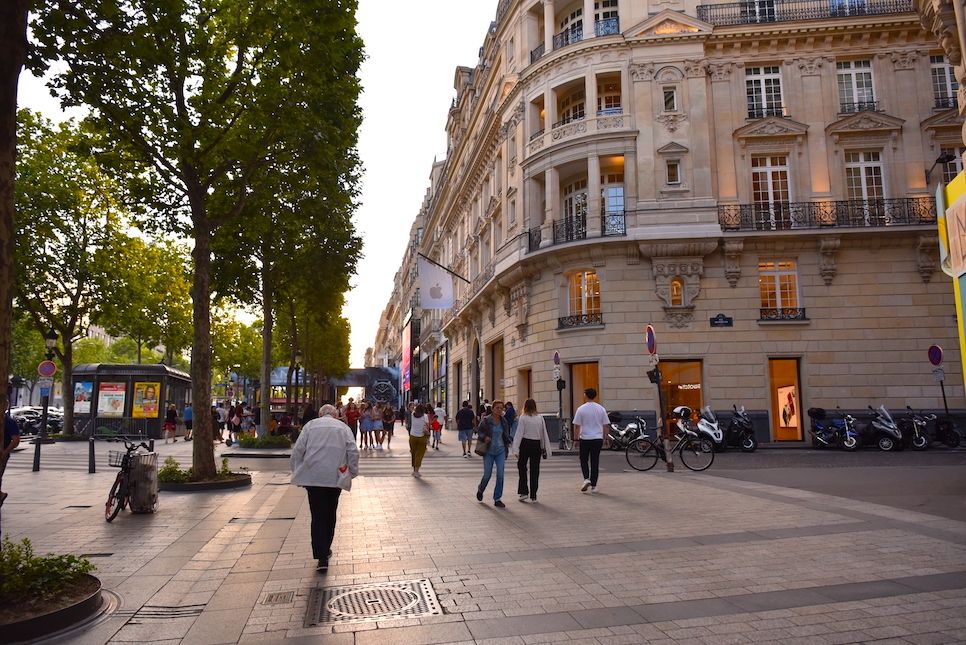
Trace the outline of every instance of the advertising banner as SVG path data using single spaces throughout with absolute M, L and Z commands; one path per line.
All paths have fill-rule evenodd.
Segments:
M 91 408 L 91 400 L 93 396 L 93 382 L 75 382 L 74 399 L 74 412 L 77 414 L 90 414 Z
M 159 413 L 159 400 L 160 382 L 135 382 L 134 387 L 134 400 L 132 410 L 132 417 L 137 418 L 157 418 Z
M 105 417 L 123 417 L 124 413 L 126 389 L 126 384 L 122 382 L 120 383 L 102 383 L 99 385 L 98 408 L 98 416 Z
M 401 367 L 402 389 L 405 392 L 410 391 L 411 383 L 411 323 L 410 321 L 404 328 L 402 336 L 402 348 Z

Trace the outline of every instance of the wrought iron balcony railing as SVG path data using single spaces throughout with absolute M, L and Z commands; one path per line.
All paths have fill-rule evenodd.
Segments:
M 879 111 L 878 105 L 879 101 L 862 101 L 858 102 L 852 102 L 840 103 L 840 114 L 853 113 L 857 113 L 863 111 L 872 111 L 876 112 Z
M 612 116 L 619 116 L 623 114 L 622 107 L 613 107 L 611 108 L 606 108 L 601 110 L 597 110 L 597 117 Z
M 538 60 L 544 55 L 545 51 L 545 43 L 541 43 L 541 44 L 530 52 L 530 60 L 531 64 Z
M 554 245 L 575 240 L 586 239 L 586 214 L 583 213 L 578 215 L 553 222 Z
M 568 329 L 577 327 L 592 326 L 603 326 L 602 313 L 590 313 L 588 314 L 562 317 L 558 318 L 558 329 Z
M 601 216 L 601 232 L 602 236 L 621 236 L 626 235 L 626 217 L 624 211 L 604 211 Z
M 542 129 L 536 132 L 535 132 L 530 136 L 529 140 L 532 141 L 540 137 L 545 133 L 545 129 Z
M 553 37 L 553 50 L 555 51 L 565 46 L 579 42 L 583 39 L 583 33 L 582 26 L 579 26 L 574 29 L 567 29 Z
M 912 0 L 754 0 L 752 1 L 697 6 L 697 16 L 701 20 L 715 26 L 720 26 L 812 20 L 829 18 L 906 13 L 913 12 Z
M 804 308 L 760 308 L 760 320 L 765 321 L 798 320 L 807 320 Z
M 557 122 L 552 124 L 551 129 L 555 129 L 564 125 L 571 123 L 585 120 L 586 116 L 585 114 L 580 114 L 574 116 L 565 118 Z
M 958 107 L 958 97 L 955 95 L 947 97 L 937 97 L 935 100 L 935 108 L 940 109 L 945 109 Z
M 719 224 L 724 231 L 760 231 L 802 229 L 855 228 L 931 224 L 936 223 L 936 206 L 934 197 L 921 197 L 873 200 L 858 200 L 811 202 L 779 202 L 768 204 L 718 205 Z
M 780 105 L 773 105 L 768 107 L 749 107 L 748 114 L 748 118 L 753 119 L 762 119 L 769 116 L 786 117 L 786 112 L 784 107 Z
M 595 35 L 598 37 L 608 35 L 615 35 L 620 33 L 619 21 L 619 17 L 614 17 L 595 21 Z

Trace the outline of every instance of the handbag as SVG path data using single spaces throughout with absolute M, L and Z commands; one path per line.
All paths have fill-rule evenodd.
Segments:
M 474 449 L 475 454 L 482 456 L 486 456 L 488 449 L 488 445 L 482 437 L 481 437 L 477 439 L 476 445 Z
M 241 424 L 241 420 L 239 416 L 236 414 L 233 418 L 232 416 L 231 422 L 232 424 L 237 426 Z
M 344 490 L 348 491 L 351 489 L 352 479 L 351 473 L 349 471 L 347 462 L 338 468 L 338 487 Z

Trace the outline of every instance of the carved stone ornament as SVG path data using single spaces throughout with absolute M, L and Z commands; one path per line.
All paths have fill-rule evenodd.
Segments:
M 814 58 L 802 58 L 797 60 L 797 65 L 801 71 L 802 76 L 815 75 L 820 75 L 823 65 L 823 61 L 822 57 L 816 57 Z
M 623 116 L 613 116 L 609 117 L 605 117 L 597 119 L 597 126 L 598 130 L 614 128 L 620 128 L 624 127 L 624 120 Z
M 663 113 L 655 116 L 655 120 L 663 125 L 670 132 L 674 132 L 678 129 L 679 125 L 689 119 L 686 113 Z
M 573 122 L 564 126 L 553 129 L 551 133 L 551 138 L 556 141 L 578 134 L 586 133 L 587 129 L 586 121 L 579 121 L 577 122 Z
M 682 295 L 683 305 L 688 306 L 700 294 L 700 279 L 703 274 L 703 257 L 657 257 L 652 259 L 652 271 L 655 281 L 657 295 L 665 302 L 666 308 L 676 307 L 672 305 L 671 282 L 676 279 L 681 280 L 683 289 Z
M 669 327 L 677 329 L 685 329 L 690 327 L 693 321 L 693 316 L 694 306 L 665 306 L 663 308 L 665 312 L 665 322 Z
M 933 274 L 936 269 L 936 254 L 939 247 L 939 241 L 938 236 L 932 235 L 922 235 L 918 238 L 917 255 L 918 271 L 924 283 L 929 283 Z
M 841 241 L 839 237 L 825 237 L 820 239 L 819 244 L 819 249 L 821 254 L 820 263 L 820 272 L 826 285 L 831 285 L 834 278 L 837 273 L 837 268 L 835 256 L 840 246 Z
M 710 63 L 708 66 L 708 72 L 710 75 L 712 81 L 729 81 L 731 76 L 733 65 L 731 62 L 726 62 L 722 63 Z
M 667 66 L 660 69 L 655 76 L 655 79 L 661 82 L 667 83 L 678 82 L 682 81 L 685 77 L 683 72 L 675 66 Z
M 952 0 L 932 0 L 932 1 L 915 3 L 914 9 L 919 13 L 921 23 L 926 30 L 935 34 L 943 49 L 950 64 L 954 66 L 961 65 L 961 52 L 960 48 L 962 44 L 958 42 L 955 9 Z
M 517 162 L 517 158 L 518 157 L 514 156 L 509 159 L 508 164 L 508 172 L 511 177 L 515 175 L 515 173 Z
M 891 59 L 894 65 L 895 70 L 911 70 L 915 68 L 915 62 L 918 57 L 917 51 L 899 51 L 891 54 Z
M 653 79 L 654 71 L 654 64 L 649 62 L 645 63 L 632 63 L 627 67 L 633 81 L 650 81 Z
M 684 65 L 686 76 L 690 78 L 702 78 L 706 76 L 707 72 L 707 64 L 705 60 L 685 60 Z
M 876 130 L 891 129 L 892 124 L 882 119 L 869 115 L 863 115 L 849 123 L 842 126 L 839 130 Z
M 724 250 L 726 260 L 725 273 L 727 280 L 732 288 L 736 287 L 740 274 L 740 262 L 743 252 L 744 239 L 730 239 L 725 241 Z

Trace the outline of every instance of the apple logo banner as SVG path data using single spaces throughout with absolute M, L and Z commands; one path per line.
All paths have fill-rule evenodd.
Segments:
M 446 309 L 454 307 L 453 280 L 445 269 L 421 258 L 417 258 L 417 270 L 420 281 L 420 307 L 424 309 Z

